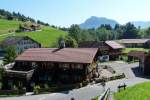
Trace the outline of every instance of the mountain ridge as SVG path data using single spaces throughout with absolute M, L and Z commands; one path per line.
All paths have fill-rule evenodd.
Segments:
M 89 18 L 84 22 L 79 25 L 81 27 L 79 28 L 86 29 L 93 28 L 97 28 L 103 24 L 109 24 L 113 27 L 117 24 L 119 24 L 117 21 L 103 17 L 90 16 L 92 17 Z
M 120 24 L 121 25 L 120 23 L 115 20 L 104 17 L 100 17 L 92 16 L 91 17 L 85 20 L 86 21 L 80 24 L 79 25 L 81 29 L 86 29 L 97 28 L 103 24 L 109 24 L 113 27 L 115 27 L 116 24 Z M 130 21 L 131 23 L 135 25 L 135 27 L 139 28 L 138 27 L 140 26 L 142 28 L 146 28 L 150 27 L 150 21 Z

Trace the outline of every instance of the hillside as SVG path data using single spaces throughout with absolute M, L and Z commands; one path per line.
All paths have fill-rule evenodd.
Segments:
M 43 47 L 53 47 L 56 43 L 57 39 L 61 36 L 63 36 L 67 35 L 67 33 L 63 31 L 49 27 L 47 26 L 48 27 L 44 26 L 42 27 L 41 31 L 29 32 L 23 32 L 17 33 L 7 34 L 10 30 L 14 30 L 18 28 L 20 23 L 23 23 L 19 21 L 10 21 L 2 19 L 0 19 L 0 34 L 3 34 L 1 35 L 0 36 L 0 41 L 1 41 L 7 37 L 14 35 L 19 36 L 28 36 L 32 38 L 33 39 L 34 39 L 42 44 Z
M 17 29 L 19 26 L 19 24 L 23 23 L 20 21 L 16 21 L 12 20 L 12 21 L 1 19 L 0 20 L 0 34 L 5 34 Z
M 102 17 L 97 17 L 93 16 L 91 17 L 84 22 L 85 23 L 80 24 L 80 28 L 84 29 L 97 28 L 103 24 L 109 24 L 113 27 L 117 24 L 119 23 L 114 20 L 110 19 L 109 19 Z

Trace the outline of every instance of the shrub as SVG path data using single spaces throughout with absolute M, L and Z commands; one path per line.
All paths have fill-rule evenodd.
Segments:
M 41 86 L 37 85 L 35 86 L 34 87 L 34 94 L 39 94 L 40 92 L 40 87 Z
M 44 84 L 44 88 L 47 89 L 49 88 L 48 84 Z

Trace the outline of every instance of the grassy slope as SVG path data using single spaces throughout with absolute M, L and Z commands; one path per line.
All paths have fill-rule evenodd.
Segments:
M 54 46 L 58 38 L 58 37 L 67 35 L 67 33 L 63 31 L 59 30 L 49 27 L 42 27 L 42 31 L 31 32 L 27 32 L 15 33 L 16 36 L 28 36 L 41 43 L 43 47 L 50 47 Z M 18 24 L 22 22 L 13 21 L 9 21 L 0 19 L 0 32 L 8 33 L 7 29 L 8 30 L 11 29 L 15 29 L 19 26 L 20 25 Z M 6 37 L 13 35 L 14 34 L 10 34 L 6 35 L 0 36 L 0 41 L 4 40 Z
M 136 86 L 129 87 L 125 90 L 120 91 L 122 92 L 115 93 L 115 97 L 114 95 L 115 99 L 116 100 L 150 100 L 150 82 L 145 82 L 145 83 L 134 85 Z
M 3 34 L 7 33 L 12 30 L 16 30 L 19 26 L 19 24 L 23 23 L 19 21 L 10 21 L 2 19 L 0 19 L 0 34 Z
M 125 53 L 127 53 L 131 51 L 143 51 L 148 52 L 149 49 L 141 48 L 126 48 L 122 51 Z

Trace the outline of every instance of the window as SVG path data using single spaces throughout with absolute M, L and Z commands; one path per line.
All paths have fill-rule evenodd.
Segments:
M 76 64 L 75 67 L 77 69 L 82 69 L 83 67 L 84 66 L 80 64 Z
M 33 68 L 37 67 L 37 64 L 34 62 L 32 62 L 32 66 Z
M 63 64 L 63 68 L 69 68 L 69 64 Z

